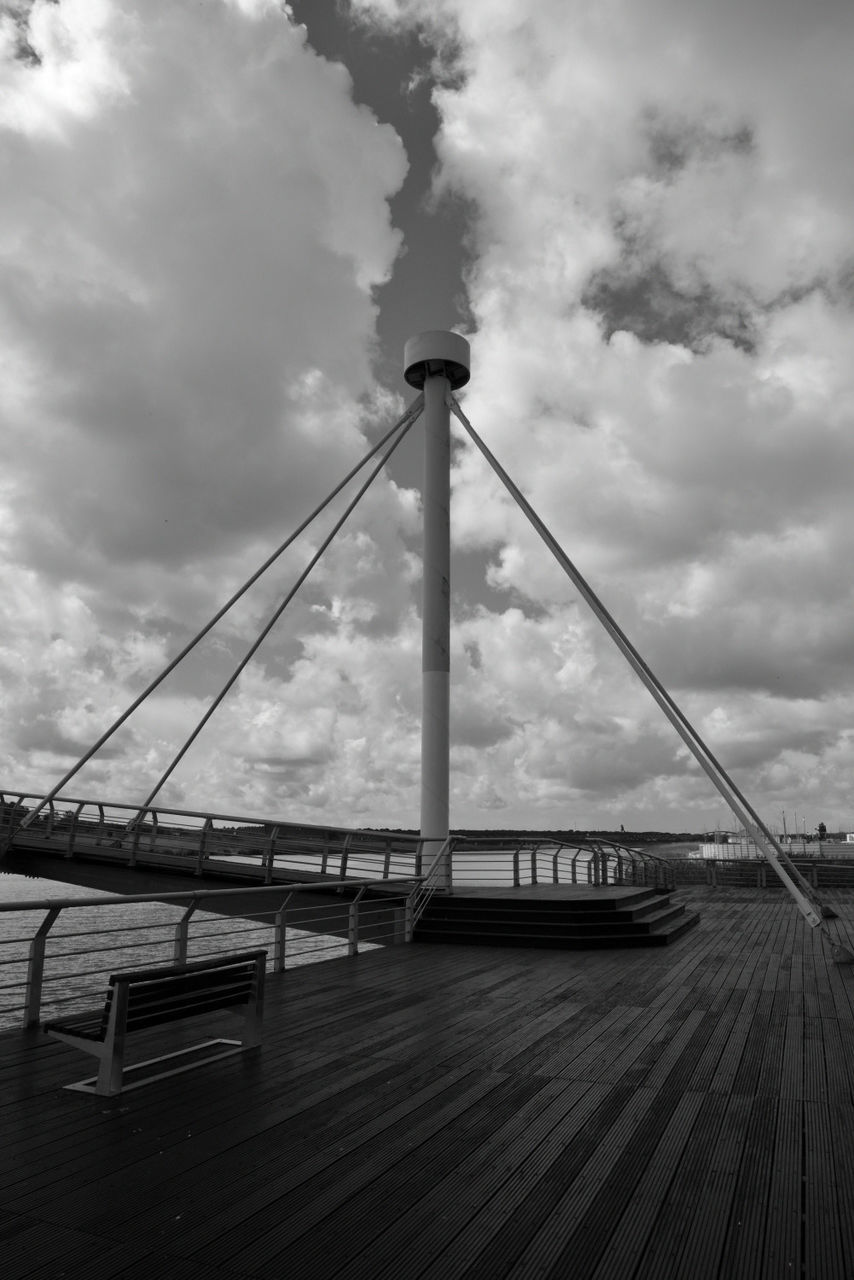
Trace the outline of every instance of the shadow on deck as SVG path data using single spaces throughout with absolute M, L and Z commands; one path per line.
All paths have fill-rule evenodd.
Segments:
M 60 1085 L 92 1073 L 85 1057 L 36 1033 L 0 1035 L 1 1229 L 5 1280 L 60 1274 L 92 1280 L 296 1276 L 303 1280 L 541 1277 L 617 1280 L 670 1277 L 760 1280 L 793 1275 L 838 1280 L 854 1275 L 854 1026 L 851 967 L 835 967 L 783 893 L 700 889 L 690 897 L 702 912 L 700 924 L 671 947 L 651 952 L 559 952 L 414 944 L 295 970 L 269 980 L 265 1044 L 260 1053 L 206 1067 L 107 1102 L 65 1092 Z M 139 1056 L 189 1043 L 224 1023 L 210 1018 L 154 1034 Z M 854 892 L 828 893 L 844 921 L 854 920 Z

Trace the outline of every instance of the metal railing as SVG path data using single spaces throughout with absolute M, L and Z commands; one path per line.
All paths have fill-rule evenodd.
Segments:
M 25 830 L 14 829 L 36 795 L 0 791 L 0 843 L 5 833 L 15 851 L 49 850 L 70 858 L 80 855 L 135 867 L 179 866 L 192 874 L 218 873 L 269 884 L 302 877 L 347 878 L 422 876 L 423 840 L 416 834 L 289 823 L 279 820 L 150 807 L 141 811 L 138 806 L 57 796 Z M 673 889 L 669 860 L 640 849 L 593 837 L 573 842 L 546 837 L 479 837 L 451 836 L 444 850 L 450 860 L 451 882 L 458 885 L 538 884 L 547 879 L 556 884 L 639 885 Z
M 673 891 L 674 882 L 670 861 L 643 850 L 600 839 L 588 839 L 571 842 L 547 837 L 526 839 L 510 838 L 496 840 L 490 837 L 452 837 L 450 845 L 453 884 L 455 888 L 486 886 L 501 883 L 518 887 L 545 883 L 571 885 L 652 887 L 660 891 Z
M 446 883 L 446 859 L 452 859 L 453 838 L 449 836 L 440 847 L 423 877 L 413 890 L 409 900 L 409 914 L 408 925 L 410 936 L 433 896 Z
M 670 863 L 675 882 L 679 884 L 706 884 L 713 887 L 781 888 L 781 883 L 772 866 L 763 858 L 748 858 L 739 856 L 732 858 L 721 857 L 672 859 Z M 797 856 L 791 859 L 799 872 L 813 889 L 854 887 L 854 859 L 834 860 L 826 856 L 808 857 Z
M 412 881 L 385 881 L 379 894 L 377 880 L 345 881 L 323 885 L 329 902 L 300 906 L 300 896 L 313 892 L 313 885 L 289 885 L 275 908 L 266 907 L 270 893 L 263 888 L 216 889 L 203 892 L 43 899 L 0 905 L 0 1026 L 36 1027 L 47 1013 L 53 1016 L 103 993 L 108 974 L 149 964 L 182 962 L 258 947 L 270 949 L 272 972 L 284 972 L 287 967 L 345 955 L 356 956 L 360 950 L 411 941 L 411 899 Z M 240 915 L 226 914 L 230 902 Z M 216 901 L 222 910 L 209 911 Z
M 25 830 L 17 824 L 40 797 L 32 794 L 0 791 L 0 849 L 49 851 L 71 859 L 78 855 L 133 867 L 180 866 L 192 875 L 227 870 L 228 875 L 268 884 L 302 875 L 343 879 L 350 877 L 420 875 L 423 842 L 418 835 L 285 822 L 281 820 L 156 807 L 142 808 L 134 805 L 73 797 L 54 797 Z
M 32 794 L 0 792 L 0 840 L 11 835 L 14 850 L 51 850 L 63 858 L 103 859 L 129 866 L 176 866 L 198 875 L 213 872 L 256 881 L 255 886 L 155 894 L 55 898 L 0 904 L 0 1026 L 37 1026 L 46 1009 L 52 1015 L 102 992 L 109 973 L 153 963 L 175 962 L 264 946 L 272 951 L 272 972 L 333 956 L 354 955 L 362 948 L 411 941 L 416 924 L 436 892 L 478 886 L 564 885 L 674 887 L 673 863 L 643 850 L 597 839 L 569 842 L 548 838 L 448 837 L 422 876 L 423 841 L 417 835 L 295 824 L 183 810 L 147 809 L 109 802 L 56 797 L 24 832 L 14 830 Z M 284 895 L 273 910 L 252 900 L 276 884 Z M 324 903 L 305 906 L 299 895 L 324 893 Z

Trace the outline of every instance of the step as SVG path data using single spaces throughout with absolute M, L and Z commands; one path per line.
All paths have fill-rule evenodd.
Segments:
M 591 899 L 583 903 L 584 909 L 579 911 L 579 900 L 520 897 L 515 899 L 481 896 L 434 898 L 415 928 L 416 941 L 570 948 L 617 946 L 664 945 L 678 937 L 699 920 L 697 913 L 687 913 L 683 904 L 655 891 L 642 891 L 612 900 Z
M 499 909 L 514 911 L 529 907 L 543 912 L 588 914 L 603 912 L 612 913 L 618 911 L 638 909 L 648 904 L 658 903 L 668 895 L 654 889 L 639 889 L 629 894 L 610 897 L 606 886 L 599 896 L 587 898 L 537 897 L 520 896 L 514 899 L 512 889 L 504 890 L 506 896 L 500 896 L 500 890 L 495 897 L 487 895 L 468 895 L 457 891 L 448 895 L 438 893 L 432 898 L 431 906 L 440 904 L 452 910 L 473 908 L 477 910 L 486 905 Z
M 683 915 L 679 920 L 653 932 L 642 934 L 629 934 L 616 930 L 582 936 L 545 936 L 541 933 L 519 931 L 503 933 L 469 930 L 463 934 L 452 931 L 432 931 L 422 932 L 420 926 L 416 930 L 414 939 L 417 943 L 459 945 L 511 946 L 545 949 L 580 950 L 665 946 L 675 941 L 699 922 L 699 914 L 691 912 Z
M 520 905 L 512 910 L 484 903 L 481 907 L 449 910 L 444 903 L 431 903 L 421 922 L 441 921 L 452 927 L 488 921 L 497 927 L 510 926 L 525 923 L 548 930 L 571 928 L 589 932 L 616 927 L 634 928 L 642 931 L 684 910 L 682 904 L 658 901 L 640 908 L 618 913 L 609 912 L 563 913 L 538 911 L 533 904 Z

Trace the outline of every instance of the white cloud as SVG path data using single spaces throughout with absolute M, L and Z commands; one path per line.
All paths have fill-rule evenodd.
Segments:
M 4 784 L 40 789 L 53 781 L 366 450 L 366 434 L 401 413 L 402 401 L 372 386 L 376 307 L 372 291 L 388 277 L 402 240 L 389 219 L 388 199 L 401 184 L 408 166 L 397 134 L 353 102 L 347 70 L 315 55 L 280 3 L 221 1 L 191 6 L 160 0 L 38 0 L 2 22 L 0 148 L 7 181 L 0 217 L 0 416 L 4 445 L 2 512 L 4 617 L 0 652 L 5 690 L 0 722 Z M 352 589 L 367 602 L 360 626 L 390 633 L 409 610 L 411 566 L 398 537 L 415 519 L 414 497 L 381 480 L 290 620 L 281 642 L 271 639 L 239 686 L 225 736 L 210 728 L 176 776 L 171 795 L 231 808 L 243 799 L 261 813 L 304 804 L 302 791 L 259 760 L 314 761 L 321 774 L 332 748 L 336 713 L 310 681 L 288 675 L 306 643 L 342 628 L 329 603 Z M 73 786 L 103 785 L 116 798 L 142 795 L 194 722 L 331 523 L 329 513 L 253 595 Z M 305 724 L 284 735 L 270 719 L 277 701 L 287 710 L 300 686 L 309 692 Z M 330 819 L 348 816 L 326 777 Z M 377 565 L 396 560 L 403 576 L 389 580 Z
M 850 121 L 854 112 L 854 85 L 848 72 L 854 13 L 845 3 L 702 3 L 554 0 L 525 9 L 491 0 L 353 0 L 366 21 L 421 24 L 442 43 L 446 75 L 433 97 L 441 117 L 437 187 L 469 200 L 473 219 L 468 295 L 476 325 L 466 412 L 655 668 L 738 771 L 739 781 L 771 817 L 786 793 L 810 795 L 811 821 L 845 808 L 854 694 L 850 668 L 850 481 L 853 459 Z M 661 823 L 713 813 L 716 803 L 607 648 L 539 543 L 469 449 L 458 460 L 453 501 L 460 544 L 492 553 L 491 584 L 548 609 L 528 621 L 525 652 L 508 650 L 526 669 L 527 689 L 507 696 L 507 714 L 517 722 L 494 784 L 545 818 L 563 812 L 658 814 Z M 557 675 L 533 639 L 571 625 L 581 636 L 564 667 L 584 675 L 561 711 L 536 690 Z

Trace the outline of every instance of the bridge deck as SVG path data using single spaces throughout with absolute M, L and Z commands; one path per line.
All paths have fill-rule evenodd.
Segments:
M 59 1088 L 92 1072 L 89 1059 L 41 1036 L 0 1035 L 0 1231 L 5 1280 L 58 1274 L 90 1280 L 277 1276 L 451 1280 L 455 1277 L 703 1278 L 851 1277 L 854 1273 L 854 970 L 833 965 L 781 892 L 700 889 L 691 897 L 704 913 L 700 926 L 666 951 L 575 953 L 405 946 L 301 969 L 270 980 L 264 1049 L 259 1054 L 211 1065 L 106 1102 Z M 160 1031 L 151 1043 L 171 1047 L 198 1037 L 199 1025 Z M 841 891 L 832 896 L 844 918 L 854 920 L 854 893 Z

